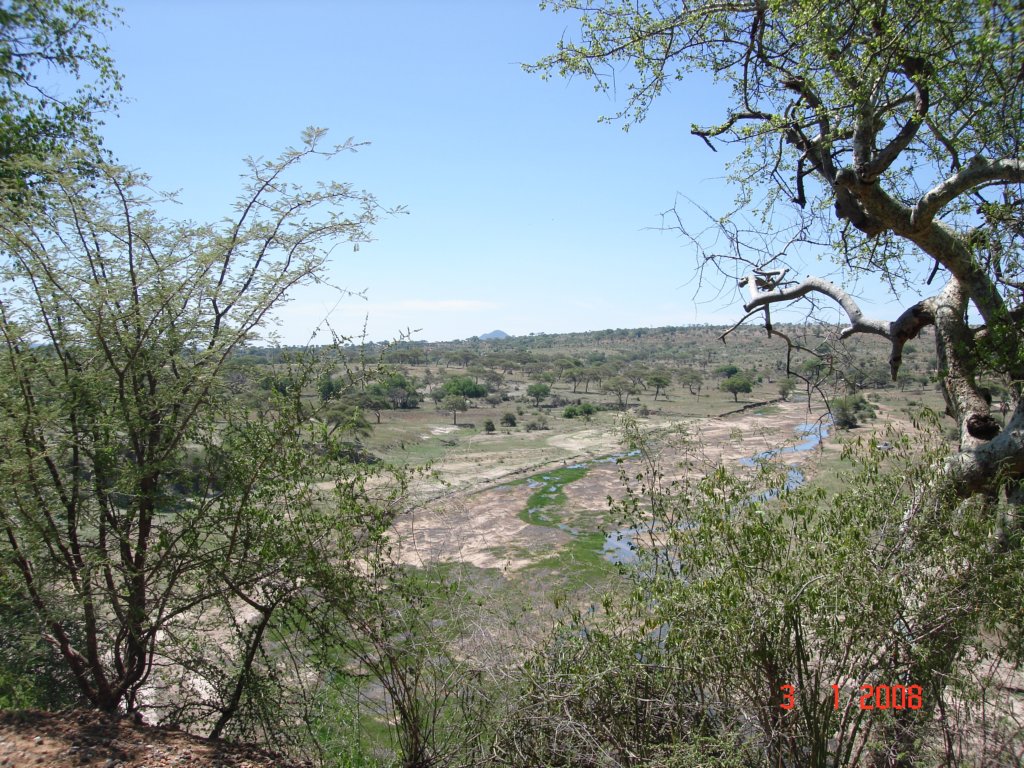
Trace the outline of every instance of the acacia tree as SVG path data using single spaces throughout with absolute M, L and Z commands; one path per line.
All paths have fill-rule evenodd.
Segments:
M 195 647 L 195 617 L 227 626 L 241 605 L 257 618 L 234 621 L 238 670 L 217 672 L 217 697 L 206 714 L 219 734 L 238 709 L 275 611 L 297 592 L 302 576 L 292 566 L 297 542 L 326 542 L 354 529 L 340 517 L 314 536 L 325 503 L 309 481 L 308 445 L 316 441 L 302 396 L 327 369 L 301 365 L 287 373 L 292 385 L 273 395 L 276 406 L 256 417 L 229 389 L 224 375 L 230 356 L 252 339 L 293 287 L 315 279 L 324 267 L 326 247 L 338 241 L 364 241 L 381 210 L 372 195 L 335 182 L 307 190 L 292 185 L 288 175 L 305 160 L 333 158 L 354 145 L 322 149 L 324 131 L 309 129 L 301 146 L 272 161 L 248 160 L 248 178 L 233 219 L 211 226 L 161 220 L 141 175 L 71 154 L 48 162 L 24 161 L 5 179 L 33 178 L 30 190 L 0 192 L 0 445 L 1 567 L 14 574 L 36 614 L 41 632 L 71 671 L 83 698 L 101 710 L 137 709 L 141 687 L 181 648 Z M 346 501 L 337 515 L 354 517 L 356 508 Z M 345 471 L 322 450 L 331 473 Z M 388 525 L 379 519 L 366 530 Z
M 528 386 L 526 393 L 529 398 L 533 399 L 535 406 L 539 407 L 541 401 L 551 394 L 551 388 L 549 384 L 542 382 L 538 382 Z
M 987 508 L 993 550 L 1019 549 L 1024 483 L 1024 348 L 1024 264 L 1021 259 L 1024 164 L 1020 158 L 1024 129 L 1023 12 L 1019 4 L 1002 0 L 776 2 L 753 0 L 714 4 L 680 1 L 586 3 L 581 0 L 562 0 L 547 5 L 580 15 L 579 41 L 563 40 L 555 53 L 527 69 L 595 79 L 598 89 L 621 88 L 623 70 L 631 72 L 626 105 L 614 118 L 636 123 L 691 72 L 704 71 L 726 88 L 731 103 L 717 125 L 693 125 L 691 132 L 713 149 L 722 144 L 737 147 L 733 179 L 739 187 L 736 210 L 713 217 L 730 250 L 693 235 L 703 271 L 712 266 L 745 288 L 745 319 L 758 315 L 771 335 L 770 306 L 802 299 L 834 302 L 849 320 L 837 336 L 870 333 L 891 341 L 890 375 L 898 375 L 905 345 L 933 325 L 943 396 L 959 433 L 959 448 L 928 479 L 920 494 L 934 499 L 952 497 Z M 965 602 L 956 621 L 945 620 L 939 607 L 922 598 L 903 627 L 916 640 L 904 661 L 909 674 L 928 690 L 928 709 L 941 703 L 946 674 L 961 648 L 975 607 Z M 892 320 L 869 318 L 849 291 L 820 275 L 789 281 L 787 271 L 827 247 L 847 276 L 870 273 L 899 294 L 909 284 L 925 295 Z M 890 753 L 873 756 L 875 764 L 908 764 L 923 718 L 912 724 L 902 715 L 889 725 Z M 1000 377 L 1009 385 L 1011 410 L 1004 426 L 992 416 L 982 375 Z M 969 595 L 978 572 L 969 568 L 957 574 L 958 589 Z M 920 507 L 916 502 L 906 510 L 908 527 Z M 981 326 L 967 323 L 971 308 L 981 317 Z
M 615 395 L 617 399 L 617 403 L 620 410 L 625 410 L 628 404 L 629 396 L 637 394 L 637 388 L 628 378 L 620 376 L 615 376 L 604 381 L 603 386 L 604 391 Z
M 457 424 L 457 416 L 458 412 L 464 412 L 468 410 L 469 406 L 467 399 L 463 396 L 459 394 L 452 393 L 444 396 L 440 404 L 442 410 L 451 412 L 453 416 L 453 424 Z
M 750 393 L 753 388 L 753 380 L 746 373 L 737 373 L 723 380 L 720 384 L 720 390 L 734 394 L 734 402 L 738 402 L 738 393 Z

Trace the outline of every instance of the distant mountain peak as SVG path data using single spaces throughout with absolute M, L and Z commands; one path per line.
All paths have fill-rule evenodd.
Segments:
M 501 330 L 495 330 L 488 333 L 480 335 L 479 338 L 483 340 L 498 340 L 511 338 L 510 335 Z

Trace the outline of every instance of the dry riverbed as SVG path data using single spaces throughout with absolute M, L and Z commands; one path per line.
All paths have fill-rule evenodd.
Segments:
M 591 462 L 585 476 L 564 486 L 567 508 L 573 516 L 592 514 L 595 520 L 608 510 L 608 498 L 618 498 L 622 492 L 620 472 L 636 459 L 624 458 L 625 464 L 593 460 L 625 453 L 620 433 L 612 424 L 582 428 L 575 432 L 556 434 L 539 431 L 515 436 L 517 450 L 497 451 L 494 443 L 504 435 L 473 435 L 458 453 L 435 464 L 436 473 L 449 484 L 446 491 L 434 483 L 419 490 L 433 493 L 437 498 L 399 520 L 396 529 L 402 560 L 416 565 L 432 562 L 466 562 L 479 567 L 514 572 L 543 559 L 572 541 L 572 534 L 558 527 L 532 524 L 521 516 L 534 489 L 524 479 L 583 462 Z M 825 409 L 819 405 L 809 409 L 807 403 L 780 403 L 723 418 L 712 418 L 676 423 L 655 418 L 640 420 L 643 429 L 659 435 L 682 429 L 687 437 L 684 447 L 669 448 L 661 458 L 667 475 L 681 474 L 683 454 L 705 467 L 721 462 L 737 468 L 740 459 L 796 443 L 798 426 L 824 417 Z M 786 464 L 805 464 L 816 455 L 816 450 L 785 454 Z M 474 450 L 474 443 L 487 449 Z

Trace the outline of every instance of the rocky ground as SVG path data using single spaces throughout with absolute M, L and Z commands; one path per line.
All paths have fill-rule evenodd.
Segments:
M 85 765 L 103 768 L 178 768 L 182 766 L 193 768 L 303 768 L 302 764 L 295 763 L 255 747 L 203 739 L 174 730 L 139 724 L 130 719 L 89 711 L 73 711 L 57 713 L 24 711 L 20 712 L 0 712 L 0 768 L 78 768 Z

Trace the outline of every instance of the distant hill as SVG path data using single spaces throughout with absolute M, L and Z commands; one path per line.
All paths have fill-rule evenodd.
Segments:
M 503 331 L 499 330 L 494 330 L 494 331 L 478 336 L 482 340 L 501 340 L 511 338 L 511 336 Z

